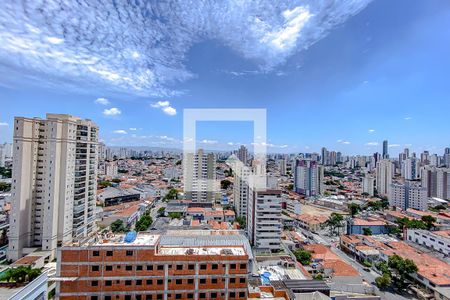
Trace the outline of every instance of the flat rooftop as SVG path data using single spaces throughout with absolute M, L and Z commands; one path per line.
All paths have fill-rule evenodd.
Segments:
M 105 239 L 103 239 L 93 245 L 96 246 L 116 246 L 120 245 L 145 246 L 155 246 L 158 241 L 160 237 L 160 235 L 148 234 L 143 233 L 139 233 L 138 235 L 137 233 L 136 239 L 132 242 L 126 242 L 124 241 L 125 235 L 121 234 L 122 235 L 116 235 L 113 237 Z
M 158 251 L 158 255 L 229 255 L 242 256 L 246 255 L 245 251 L 243 247 L 161 247 Z

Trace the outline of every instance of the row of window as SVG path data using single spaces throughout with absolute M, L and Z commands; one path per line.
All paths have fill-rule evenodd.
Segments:
M 125 295 L 124 298 L 126 300 L 160 300 L 164 299 L 164 294 L 156 294 L 154 295 L 134 295 L 134 299 L 132 295 Z M 209 295 L 206 293 L 199 293 L 199 299 L 214 299 L 218 297 L 219 293 L 215 292 L 210 292 Z M 229 292 L 229 298 L 234 298 L 238 297 L 240 299 L 245 299 L 247 293 L 243 292 Z M 187 293 L 185 298 L 183 298 L 183 294 L 178 294 L 178 293 L 174 295 L 174 299 L 190 299 L 194 299 L 194 293 Z M 102 300 L 112 300 L 116 298 L 120 298 L 120 295 L 114 296 L 104 296 Z M 99 300 L 102 298 L 98 296 L 91 296 L 89 300 Z M 168 299 L 172 299 L 172 294 L 168 294 Z M 224 294 L 225 293 L 221 293 L 223 298 Z
M 195 270 L 195 264 L 182 265 L 184 264 L 178 264 L 174 265 L 176 270 Z M 129 265 L 125 265 L 125 271 L 144 271 L 144 265 L 135 265 L 137 266 Z M 148 271 L 158 270 L 160 271 L 164 270 L 164 265 L 155 265 L 157 266 L 150 265 L 146 265 L 145 268 Z M 90 267 L 92 272 L 96 272 L 100 271 L 100 265 L 94 265 Z M 105 265 L 105 271 L 113 271 L 113 265 Z M 207 270 L 207 264 L 200 264 L 199 269 L 202 270 Z M 236 270 L 238 266 L 237 264 L 230 264 L 229 267 L 232 270 Z M 211 269 L 216 270 L 219 268 L 219 264 L 211 264 Z M 239 269 L 246 269 L 248 264 L 239 264 Z M 116 269 L 121 269 L 122 265 L 115 265 Z M 172 269 L 172 265 L 168 265 L 168 269 Z M 222 266 L 225 267 L 225 265 Z
M 190 278 L 188 279 L 175 279 L 175 285 L 190 284 L 194 284 L 194 278 Z M 163 279 L 146 279 L 145 282 L 146 285 L 154 285 L 152 284 L 161 285 L 165 284 Z M 229 278 L 230 285 L 238 282 L 242 284 L 246 284 L 246 277 L 235 278 L 237 277 L 233 277 Z M 225 278 L 211 278 L 211 284 L 217 284 L 221 282 L 225 281 Z M 139 280 L 134 280 L 134 286 L 142 286 L 144 281 L 143 280 L 137 279 Z M 113 286 L 114 283 L 113 280 L 105 280 L 104 283 L 105 286 Z M 133 286 L 133 280 L 124 280 L 125 286 Z M 207 278 L 199 278 L 199 284 L 207 284 Z M 91 286 L 99 286 L 99 280 L 91 281 Z M 121 280 L 116 280 L 115 283 L 120 284 Z M 172 279 L 168 279 L 168 282 L 171 283 Z

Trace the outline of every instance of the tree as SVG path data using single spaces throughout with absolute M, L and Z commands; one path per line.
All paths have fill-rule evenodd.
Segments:
M 163 215 L 165 211 L 165 207 L 160 207 L 157 212 L 158 212 L 158 213 L 161 217 Z
M 241 229 L 245 229 L 246 225 L 246 221 L 244 217 L 239 216 L 235 218 L 235 222 L 238 222 Z
M 135 226 L 135 230 L 138 232 L 142 231 L 146 231 L 151 225 L 153 222 L 153 221 L 149 213 L 147 212 L 146 211 L 136 223 Z
M 221 181 L 221 188 L 225 190 L 228 189 L 231 184 L 231 181 L 230 181 L 226 179 L 222 180 Z
M 98 188 L 105 188 L 111 186 L 111 182 L 106 180 L 101 180 L 103 181 L 98 181 Z
M 390 275 L 385 273 L 381 276 L 380 276 L 375 279 L 375 283 L 377 287 L 383 290 L 384 289 L 385 289 L 392 285 L 391 284 L 392 280 Z
M 126 231 L 126 227 L 123 221 L 119 219 L 110 224 L 111 231 L 115 233 L 120 232 L 124 232 Z
M 171 188 L 165 196 L 164 199 L 165 200 L 167 201 L 168 200 L 178 199 L 178 192 L 175 188 Z
M 5 192 L 6 192 L 10 191 L 11 187 L 11 184 L 10 183 L 0 182 L 0 191 Z
M 116 183 L 120 183 L 121 181 L 121 179 L 117 178 L 115 178 L 111 180 L 111 182 Z
M 368 227 L 364 228 L 363 229 L 363 235 L 369 236 L 372 235 L 372 231 L 371 228 L 366 228 Z
M 364 197 L 368 197 L 369 195 L 369 193 L 365 192 L 364 191 L 361 195 Z
M 171 212 L 167 215 L 172 219 L 180 219 L 182 215 L 180 212 Z
M 435 225 L 434 223 L 438 220 L 435 217 L 428 215 L 424 216 L 422 216 L 421 219 L 425 224 L 428 230 L 429 230 L 434 227 L 435 227 Z
M 334 234 L 336 231 L 337 228 L 339 234 L 339 228 L 342 227 L 343 216 L 341 214 L 333 212 L 325 223 L 324 225 L 330 229 L 330 234 Z
M 416 265 L 413 260 L 407 259 L 405 259 L 395 254 L 391 256 L 390 255 L 388 262 L 388 266 L 391 271 L 391 274 L 394 276 L 396 284 L 400 287 L 404 286 L 406 282 L 406 280 L 409 276 L 409 274 L 416 272 L 417 272 L 418 269 Z
M 309 265 L 311 262 L 312 255 L 311 252 L 303 249 L 298 249 L 293 252 L 298 262 L 299 262 L 303 265 Z
M 350 210 L 351 217 L 354 217 L 360 210 L 360 206 L 358 204 L 354 203 L 349 203 L 348 206 L 349 212 Z
M 20 267 L 8 269 L 2 276 L 0 279 L 1 281 L 21 283 L 27 282 L 31 281 L 38 277 L 42 272 L 41 269 L 32 269 L 31 266 L 20 266 Z
M 293 184 L 289 184 L 287 188 L 289 191 L 293 191 L 294 187 L 294 185 Z
M 412 219 L 411 221 L 409 218 L 403 217 L 405 218 L 397 218 L 396 222 L 400 228 L 405 228 L 403 227 L 414 229 L 427 229 L 427 225 L 424 221 L 420 220 Z

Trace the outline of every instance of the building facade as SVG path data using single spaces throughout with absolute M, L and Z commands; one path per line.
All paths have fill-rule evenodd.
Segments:
M 280 241 L 282 230 L 282 208 L 281 203 L 282 199 L 280 190 L 269 190 L 263 191 L 254 192 L 249 202 L 247 220 L 247 232 L 250 242 L 256 249 L 263 250 L 267 250 L 273 252 L 279 250 L 281 247 L 281 241 Z
M 62 300 L 76 299 L 99 300 L 157 300 L 180 299 L 220 299 L 227 300 L 247 298 L 247 278 L 249 270 L 249 259 L 248 248 L 241 244 L 231 245 L 227 241 L 227 237 L 223 237 L 221 242 L 217 239 L 203 242 L 201 235 L 195 244 L 187 245 L 186 238 L 174 236 L 162 236 L 146 234 L 138 234 L 134 240 L 124 241 L 123 237 L 117 240 L 107 241 L 84 247 L 63 247 L 58 250 L 58 258 L 61 263 L 57 273 L 61 280 L 57 286 L 56 297 Z M 189 237 L 195 240 L 196 236 Z
M 403 210 L 407 210 L 408 208 L 412 208 L 423 211 L 428 209 L 428 204 L 427 189 L 421 186 L 420 182 L 416 181 L 407 181 L 404 183 L 395 183 L 391 184 L 391 189 L 389 199 L 389 205 L 394 206 Z
M 393 163 L 390 160 L 385 159 L 381 160 L 377 163 L 376 172 L 376 185 L 377 191 L 380 196 L 385 196 L 385 197 L 389 196 L 390 192 L 390 187 L 392 183 L 392 180 L 394 176 L 394 172 L 395 168 Z
M 422 186 L 427 188 L 427 193 L 428 197 L 435 197 L 446 200 L 450 200 L 450 168 L 439 168 L 432 166 L 426 166 L 421 169 L 421 178 Z
M 201 148 L 195 153 L 186 153 L 183 160 L 184 168 L 184 183 L 185 199 L 195 202 L 213 202 L 216 198 L 219 188 L 216 181 L 216 159 L 213 153 L 206 154 Z
M 296 160 L 294 171 L 294 190 L 298 193 L 304 195 L 308 197 L 313 197 L 318 195 L 322 193 L 322 184 L 324 173 L 323 166 L 320 166 L 317 161 L 310 160 L 306 159 Z
M 83 240 L 96 232 L 95 219 L 95 210 L 98 158 L 97 154 L 98 134 L 98 127 L 90 120 L 84 120 L 69 115 L 53 114 L 48 114 L 46 119 L 15 117 L 14 124 L 13 159 L 12 206 L 11 212 L 8 255 L 9 259 L 16 260 L 24 255 L 23 248 L 38 247 L 45 251 L 51 251 L 53 257 L 58 246 Z

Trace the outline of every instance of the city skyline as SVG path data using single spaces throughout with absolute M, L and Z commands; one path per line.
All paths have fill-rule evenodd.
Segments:
M 382 153 L 382 140 L 389 140 L 389 153 L 394 157 L 405 148 L 417 153 L 427 150 L 441 155 L 450 137 L 443 118 L 437 117 L 433 107 L 446 112 L 450 104 L 446 99 L 449 89 L 445 82 L 450 34 L 441 28 L 448 28 L 450 5 L 443 1 L 414 3 L 381 1 L 360 1 L 351 7 L 347 1 L 327 7 L 324 2 L 286 3 L 264 14 L 265 21 L 279 31 L 271 31 L 261 25 L 261 32 L 230 33 L 231 28 L 245 24 L 233 7 L 227 7 L 220 16 L 231 16 L 228 23 L 222 18 L 217 22 L 225 28 L 220 30 L 208 22 L 211 16 L 186 6 L 186 20 L 193 32 L 176 45 L 181 52 L 169 62 L 166 70 L 156 63 L 153 55 L 160 49 L 147 42 L 142 43 L 130 37 L 129 49 L 116 48 L 120 45 L 109 38 L 103 46 L 108 50 L 117 50 L 121 57 L 117 61 L 100 50 L 75 46 L 71 35 L 63 30 L 72 28 L 57 17 L 52 28 L 43 24 L 39 12 L 32 18 L 26 17 L 24 12 L 18 13 L 18 19 L 13 21 L 5 8 L 0 16 L 3 21 L 11 21 L 11 31 L 2 30 L 0 53 L 0 70 L 2 74 L 0 102 L 4 104 L 0 117 L 0 143 L 12 141 L 12 121 L 14 116 L 43 116 L 46 112 L 69 113 L 94 120 L 101 127 L 100 138 L 109 146 L 132 146 L 181 147 L 182 117 L 184 108 L 266 108 L 268 117 L 268 151 L 283 153 L 319 152 L 322 146 L 348 155 Z M 238 124 L 222 123 L 199 127 L 197 146 L 205 149 L 234 150 L 241 144 L 252 145 L 252 124 L 243 122 Z M 280 49 L 257 41 L 258 34 L 285 39 Z M 119 71 L 134 72 L 133 83 L 142 78 L 142 85 L 133 86 L 115 78 Z M 264 11 L 263 1 L 252 9 L 243 9 L 243 16 L 253 16 Z M 109 73 L 100 68 L 101 64 L 90 62 L 89 58 L 98 58 L 116 68 Z M 148 30 L 132 31 L 139 37 L 153 36 L 156 24 L 150 24 Z M 173 15 L 169 15 L 164 33 L 178 32 L 173 23 Z M 193 15 L 205 22 L 206 38 L 192 19 Z M 147 69 L 162 79 L 156 80 L 137 76 Z M 61 65 L 58 74 L 47 66 L 50 60 Z M 120 26 L 137 24 L 138 20 L 123 19 Z M 89 34 L 78 37 L 85 42 L 95 41 Z M 162 6 L 152 13 L 166 16 Z M 248 44 L 238 45 L 242 38 L 248 39 Z M 58 14 L 56 7 L 45 14 Z M 114 28 L 113 36 L 117 36 L 120 28 Z M 138 12 L 149 8 L 137 7 Z M 161 46 L 166 48 L 173 45 L 169 43 Z M 100 14 L 93 4 L 93 12 Z M 104 19 L 105 25 L 113 20 Z M 206 7 L 206 11 L 219 9 Z M 38 48 L 41 54 L 33 53 Z

